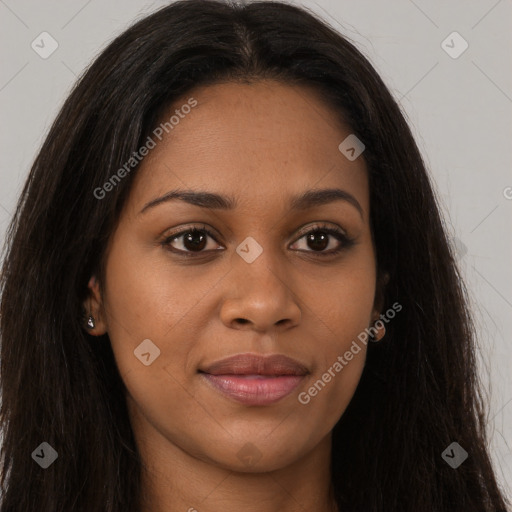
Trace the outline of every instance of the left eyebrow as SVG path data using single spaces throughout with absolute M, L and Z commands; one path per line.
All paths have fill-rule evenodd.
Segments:
M 309 190 L 299 195 L 292 198 L 291 203 L 292 210 L 304 210 L 338 201 L 346 201 L 357 209 L 361 217 L 363 218 L 363 210 L 360 204 L 354 196 L 347 191 L 337 188 L 331 188 L 327 189 L 319 189 Z
M 221 195 L 216 193 L 202 191 L 182 190 L 173 190 L 162 196 L 148 202 L 139 213 L 139 215 L 160 204 L 174 200 L 180 200 L 202 208 L 221 210 L 232 210 L 236 208 L 238 203 L 234 197 Z M 363 219 L 363 211 L 361 205 L 353 195 L 346 191 L 338 188 L 330 188 L 328 189 L 320 189 L 308 190 L 297 196 L 291 198 L 290 202 L 292 210 L 305 210 L 337 201 L 346 201 L 357 209 Z

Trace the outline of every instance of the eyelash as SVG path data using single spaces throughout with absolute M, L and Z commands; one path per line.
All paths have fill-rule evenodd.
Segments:
M 354 245 L 355 240 L 347 236 L 344 232 L 339 229 L 320 224 L 315 226 L 301 235 L 296 241 L 300 240 L 311 233 L 324 233 L 333 236 L 340 242 L 340 246 L 336 249 L 328 251 L 308 251 L 300 250 L 300 252 L 312 253 L 321 257 L 335 256 L 345 249 L 347 249 Z M 163 247 L 172 252 L 185 257 L 198 257 L 209 251 L 184 251 L 180 249 L 171 248 L 170 243 L 176 239 L 181 237 L 186 234 L 196 232 L 205 233 L 219 244 L 215 236 L 204 224 L 201 228 L 194 227 L 188 228 L 176 233 L 172 234 L 164 239 L 161 243 Z

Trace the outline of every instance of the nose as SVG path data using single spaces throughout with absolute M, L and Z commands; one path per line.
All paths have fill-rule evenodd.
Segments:
M 253 263 L 248 263 L 235 255 L 233 265 L 235 266 L 227 279 L 226 297 L 221 308 L 221 319 L 227 327 L 243 330 L 252 330 L 260 332 L 269 332 L 287 329 L 299 324 L 301 319 L 300 301 L 294 292 L 294 287 L 287 273 L 279 266 L 268 250 L 263 252 Z

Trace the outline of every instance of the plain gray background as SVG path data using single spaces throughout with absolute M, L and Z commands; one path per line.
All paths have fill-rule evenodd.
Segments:
M 460 266 L 467 283 L 479 332 L 482 382 L 489 393 L 491 451 L 499 477 L 512 497 L 512 263 L 512 75 L 510 61 L 512 46 L 512 0 L 435 1 L 297 0 L 297 4 L 309 7 L 346 36 L 369 58 L 402 106 L 439 192 L 447 225 L 458 252 Z M 0 85 L 1 132 L 0 171 L 0 239 L 3 243 L 6 228 L 29 169 L 50 125 L 78 76 L 106 44 L 130 25 L 167 2 L 78 0 L 64 2 L 27 0 L 0 0 L 0 27 L 2 35 Z M 42 32 L 48 32 L 58 43 L 57 51 L 44 60 L 30 47 Z M 443 40 L 454 56 L 464 47 L 459 36 L 450 36 L 456 30 L 469 47 L 455 59 L 442 48 Z

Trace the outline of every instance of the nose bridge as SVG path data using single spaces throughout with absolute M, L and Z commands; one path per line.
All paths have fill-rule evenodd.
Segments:
M 251 270 L 252 265 L 257 264 L 256 271 L 262 271 L 265 269 L 283 277 L 286 273 L 288 255 L 288 251 L 287 247 L 292 241 L 288 234 L 283 233 L 282 229 L 279 225 L 279 218 L 275 216 L 260 219 L 258 226 L 254 225 L 254 229 L 249 230 L 245 238 L 241 240 L 236 248 L 236 252 L 242 261 L 238 263 L 245 263 L 246 270 Z M 240 268 L 244 268 L 243 264 Z
M 237 247 L 233 260 L 237 274 L 241 275 L 241 283 L 246 282 L 251 288 L 256 287 L 260 291 L 267 291 L 276 294 L 288 289 L 285 280 L 286 273 L 282 261 L 283 254 L 281 252 L 279 247 L 275 246 L 271 231 L 269 230 L 264 234 L 261 233 L 246 237 Z
M 293 292 L 292 283 L 287 282 L 288 273 L 283 269 L 282 256 L 278 248 L 271 246 L 271 235 L 269 231 L 264 235 L 247 236 L 238 246 L 232 260 L 233 268 L 233 274 L 232 278 L 236 280 L 235 294 L 225 301 L 222 310 L 224 322 L 231 325 L 235 322 L 244 324 L 251 323 L 256 328 L 264 330 L 279 323 L 290 322 L 296 323 L 300 317 L 300 310 Z

